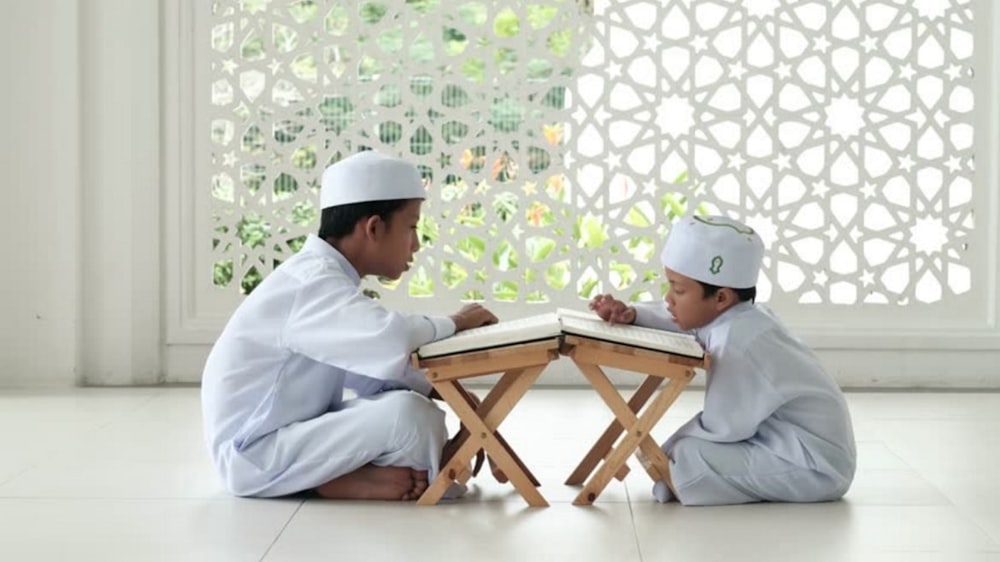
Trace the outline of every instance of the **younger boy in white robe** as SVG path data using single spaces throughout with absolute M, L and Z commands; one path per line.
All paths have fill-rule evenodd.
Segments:
M 358 284 L 367 274 L 399 279 L 419 248 L 417 225 L 426 191 L 416 166 L 369 150 L 347 157 L 324 170 L 321 191 L 322 218 L 318 236 L 310 235 L 300 251 L 276 268 L 237 308 L 213 348 L 203 371 L 202 388 L 204 431 L 213 462 L 228 490 L 238 496 L 273 497 L 311 490 L 326 498 L 413 500 L 421 495 L 437 472 L 447 437 L 444 414 L 428 397 L 432 389 L 423 373 L 410 367 L 411 352 L 419 346 L 466 329 L 496 322 L 494 314 L 479 305 L 468 305 L 452 316 L 409 315 L 391 311 L 363 294 Z M 352 389 L 358 397 L 345 400 L 344 389 Z
M 661 259 L 670 288 L 664 302 L 629 306 L 607 294 L 593 298 L 591 308 L 606 321 L 693 333 L 710 356 L 703 409 L 661 445 L 670 462 L 670 482 L 655 482 L 653 493 L 659 502 L 677 500 L 686 505 L 712 505 L 757 502 L 815 502 L 839 499 L 849 489 L 855 472 L 856 452 L 851 420 L 845 398 L 834 380 L 827 374 L 814 354 L 765 308 L 753 305 L 764 248 L 759 235 L 746 225 L 724 217 L 684 217 L 671 228 Z

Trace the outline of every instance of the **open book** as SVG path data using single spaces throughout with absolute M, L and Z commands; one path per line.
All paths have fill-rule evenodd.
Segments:
M 567 334 L 574 335 L 700 359 L 704 357 L 704 351 L 692 335 L 628 325 L 612 325 L 602 320 L 595 314 L 560 308 L 555 312 L 546 313 L 464 331 L 453 336 L 424 345 L 417 350 L 418 357 L 425 359 L 458 353 L 488 349 L 496 347 L 539 341 Z

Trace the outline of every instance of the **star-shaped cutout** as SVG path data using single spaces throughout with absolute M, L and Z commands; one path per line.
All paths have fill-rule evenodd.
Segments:
M 824 197 L 829 190 L 829 187 L 822 180 L 813 183 L 813 194 L 817 197 Z
M 790 78 L 791 74 L 791 68 L 789 64 L 783 62 L 778 64 L 775 70 L 775 72 L 781 79 L 786 80 Z
M 952 80 L 957 80 L 961 75 L 961 67 L 958 65 L 950 65 L 948 69 L 944 73 Z
M 773 161 L 779 172 L 791 168 L 790 161 L 790 156 L 787 154 L 779 154 Z
M 537 185 L 536 182 L 530 181 L 526 181 L 522 187 L 523 192 L 528 196 L 536 194 L 536 189 Z
M 696 53 L 699 53 L 707 48 L 707 44 L 708 40 L 706 36 L 699 35 L 692 38 L 691 44 L 694 49 Z
M 734 79 L 738 80 L 742 78 L 747 72 L 747 71 L 739 60 L 734 64 L 729 64 L 729 76 Z
M 914 160 L 908 154 L 899 159 L 899 166 L 904 170 L 908 172 L 911 171 L 915 164 Z
M 608 76 L 611 78 L 617 78 L 621 77 L 622 73 L 622 65 L 617 62 L 610 62 L 607 67 Z
M 613 171 L 621 166 L 621 155 L 611 152 L 610 151 L 604 160 L 606 165 L 609 170 Z
M 864 40 L 861 43 L 861 44 L 867 54 L 877 49 L 878 46 L 877 41 L 874 37 L 870 36 L 866 36 Z
M 237 163 L 237 159 L 236 154 L 232 151 L 223 154 L 223 165 L 229 167 L 233 167 Z
M 647 35 L 644 40 L 645 48 L 648 50 L 655 52 L 657 51 L 660 45 L 660 40 L 657 34 L 653 33 L 654 34 Z
M 916 72 L 911 64 L 907 63 L 900 68 L 900 78 L 904 80 L 911 80 L 916 73 Z
M 652 180 L 648 180 L 644 183 L 643 190 L 643 195 L 655 196 L 657 192 L 657 184 Z
M 961 168 L 961 163 L 959 157 L 951 156 L 944 165 L 949 169 L 950 172 L 954 173 L 958 172 Z
M 874 197 L 876 186 L 872 183 L 866 182 L 862 188 L 861 192 L 865 199 L 869 199 Z
M 729 163 L 729 167 L 739 171 L 746 162 L 740 153 L 735 154 L 728 156 Z
M 814 272 L 814 284 L 818 285 L 823 286 L 827 283 L 828 277 L 826 273 L 822 271 Z
M 814 49 L 822 53 L 826 53 L 829 48 L 831 44 L 824 34 L 815 39 L 814 42 Z
M 870 271 L 865 270 L 862 274 L 859 279 L 863 286 L 867 287 L 874 284 L 874 274 Z
M 281 62 L 276 59 L 272 59 L 268 66 L 273 76 L 274 75 L 278 74 L 281 69 Z
M 222 61 L 222 70 L 228 74 L 233 75 L 234 71 L 240 66 L 231 58 L 230 59 L 226 59 Z

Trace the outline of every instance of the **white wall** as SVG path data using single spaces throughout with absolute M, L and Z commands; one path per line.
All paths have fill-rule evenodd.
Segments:
M 0 137 L 0 156 L 4 178 L 0 211 L 0 240 L 4 241 L 2 273 L 0 277 L 0 384 L 69 384 L 75 380 L 79 363 L 79 247 L 87 242 L 80 237 L 79 80 L 77 2 L 73 0 L 43 0 L 5 3 L 0 21 L 0 76 L 4 77 L 0 93 L 0 121 L 5 129 Z
M 0 234 L 6 244 L 0 286 L 0 385 L 139 384 L 159 381 L 160 322 L 159 89 L 159 4 L 154 0 L 45 0 L 5 3 L 0 24 L 2 46 L 0 103 L 5 131 L 0 140 L 5 175 L 4 198 L 0 208 Z

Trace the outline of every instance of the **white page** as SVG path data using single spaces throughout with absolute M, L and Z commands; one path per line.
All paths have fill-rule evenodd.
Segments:
M 554 312 L 501 322 L 496 324 L 467 330 L 450 337 L 427 344 L 417 350 L 419 358 L 427 358 L 520 343 L 524 343 L 558 336 L 562 333 L 558 317 Z

